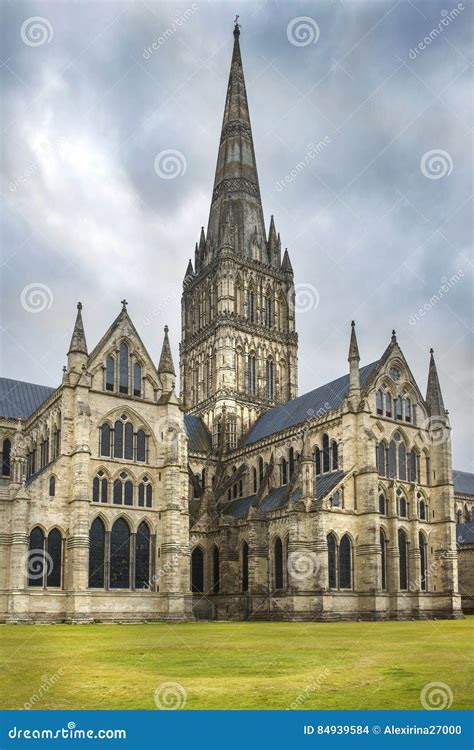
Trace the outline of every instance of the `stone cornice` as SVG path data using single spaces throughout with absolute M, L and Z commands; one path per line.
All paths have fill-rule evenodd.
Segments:
M 286 332 L 281 332 L 274 328 L 269 328 L 262 324 L 251 323 L 244 318 L 232 312 L 225 312 L 223 313 L 217 313 L 213 320 L 198 332 L 186 338 L 180 345 L 180 354 L 188 353 L 187 352 L 209 338 L 212 333 L 217 333 L 218 328 L 228 326 L 242 333 L 251 335 L 285 345 L 297 345 L 298 341 L 298 334 L 294 331 Z

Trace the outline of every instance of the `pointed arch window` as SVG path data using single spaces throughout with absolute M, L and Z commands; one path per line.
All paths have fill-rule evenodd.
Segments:
M 380 443 L 377 448 L 377 464 L 378 474 L 381 476 L 386 476 L 385 446 L 384 443 Z
M 283 589 L 283 548 L 281 539 L 277 537 L 274 543 L 274 578 L 275 590 Z
M 108 503 L 108 481 L 103 470 L 99 470 L 96 476 L 93 481 L 93 489 L 92 498 L 93 502 L 97 502 Z
M 315 452 L 315 472 L 318 477 L 321 473 L 321 451 L 319 447 L 316 447 Z
M 266 395 L 268 399 L 273 399 L 274 391 L 274 362 L 269 358 L 266 362 Z
M 131 537 L 129 525 L 124 518 L 118 518 L 113 525 L 110 536 L 110 588 L 118 588 L 126 589 L 130 587 L 130 541 Z
M 149 479 L 146 475 L 139 484 L 138 491 L 138 507 L 144 507 L 151 508 L 153 504 L 153 489 Z
M 350 589 L 352 586 L 352 555 L 351 542 L 349 537 L 347 534 L 342 537 L 339 547 L 339 587 L 342 589 Z
M 133 505 L 133 484 L 130 480 L 126 472 L 121 472 L 118 478 L 114 481 L 113 488 L 113 504 L 120 505 Z
M 409 460 L 410 464 L 409 475 L 409 482 L 417 482 L 417 457 L 416 452 L 413 447 L 410 452 L 410 456 Z
M 265 296 L 264 307 L 264 323 L 267 328 L 271 328 L 273 324 L 272 305 L 272 299 L 270 293 Z
M 254 291 L 250 288 L 247 292 L 247 318 L 249 322 L 254 322 L 255 316 L 255 298 Z
M 137 397 L 141 397 L 142 387 L 142 368 L 136 361 L 133 367 L 133 395 Z
M 396 449 L 395 442 L 392 440 L 389 445 L 388 454 L 388 474 L 389 478 L 396 478 Z
M 403 442 L 401 442 L 398 449 L 398 467 L 399 479 L 402 481 L 406 481 L 407 477 L 406 456 L 406 450 L 405 446 Z
M 419 516 L 420 520 L 426 520 L 427 516 L 426 505 L 425 501 L 422 498 L 419 503 Z
M 427 561 L 428 547 L 425 535 L 420 530 L 419 535 L 420 563 L 420 585 L 421 591 L 427 591 L 428 575 L 428 566 Z
M 376 391 L 376 412 L 379 416 L 383 414 L 383 395 L 381 390 Z
M 135 549 L 135 581 L 134 583 L 135 589 L 150 589 L 151 585 L 151 539 L 150 530 L 147 523 L 142 521 L 137 529 Z
M 289 450 L 289 479 L 291 480 L 295 471 L 295 459 L 294 448 L 291 446 Z
M 408 397 L 405 401 L 405 421 L 407 422 L 411 422 L 411 401 Z
M 288 480 L 288 473 L 287 462 L 285 458 L 281 458 L 280 471 L 280 482 L 281 486 L 283 486 L 287 484 Z
M 392 399 L 390 394 L 386 392 L 385 397 L 385 415 L 390 418 L 392 417 Z
M 128 346 L 125 342 L 121 342 L 119 349 L 119 392 L 123 394 L 128 394 L 129 390 L 129 351 Z
M 249 550 L 248 545 L 245 541 L 242 547 L 242 592 L 248 592 L 249 586 Z
M 62 556 L 62 537 L 60 531 L 56 528 L 50 531 L 47 540 L 47 556 L 46 585 L 48 587 L 61 587 Z
M 329 436 L 324 433 L 322 442 L 323 448 L 323 473 L 330 472 L 330 457 L 329 440 Z
M 203 551 L 200 547 L 196 547 L 192 552 L 191 561 L 191 588 L 194 593 L 204 593 L 204 555 Z
M 219 548 L 215 544 L 212 551 L 212 589 L 213 593 L 219 593 L 220 585 L 220 571 Z
M 327 537 L 328 553 L 328 585 L 330 589 L 337 589 L 337 547 L 336 540 L 333 534 L 329 534 Z
M 395 419 L 398 420 L 402 420 L 402 399 L 398 396 L 395 400 L 394 404 L 395 410 Z
M 112 356 L 108 356 L 106 359 L 105 387 L 106 391 L 114 391 L 115 381 L 115 364 L 114 360 Z
M 264 462 L 262 457 L 259 457 L 258 462 L 258 473 L 259 485 L 260 487 L 262 483 L 264 478 Z
M 406 498 L 402 495 L 400 495 L 398 499 L 399 515 L 401 517 L 406 518 L 407 516 L 407 503 Z
M 251 354 L 248 356 L 247 369 L 247 392 L 251 395 L 255 395 L 256 391 L 256 359 L 255 355 Z
M 381 563 L 381 586 L 382 590 L 386 590 L 387 586 L 387 543 L 385 533 L 381 528 L 380 533 L 380 541 Z
M 145 432 L 142 430 L 138 430 L 136 437 L 136 460 L 146 462 L 147 446 L 147 440 Z
M 257 473 L 257 471 L 255 467 L 253 467 L 252 472 L 252 479 L 253 493 L 256 494 L 258 490 Z
M 45 554 L 45 538 L 43 530 L 39 527 L 35 527 L 30 533 L 29 540 L 29 548 L 27 562 L 28 582 L 28 586 L 33 587 L 43 587 L 45 574 L 47 568 Z
M 332 471 L 338 470 L 338 446 L 337 442 L 333 439 L 331 446 Z
M 133 460 L 133 426 L 131 422 L 127 421 L 124 426 L 124 452 L 123 454 L 125 459 Z
M 105 423 L 100 427 L 100 448 L 99 452 L 101 456 L 105 456 L 110 457 L 111 447 L 111 429 L 109 424 Z
M 11 442 L 9 438 L 4 438 L 2 445 L 2 477 L 9 477 L 11 474 Z
M 113 454 L 115 458 L 123 458 L 123 439 L 124 425 L 121 420 L 117 420 L 114 425 L 114 447 Z
M 399 586 L 400 590 L 406 590 L 408 587 L 408 546 L 406 534 L 401 528 L 398 531 L 399 564 Z
M 54 498 L 55 494 L 56 484 L 56 479 L 54 475 L 51 475 L 49 479 L 49 496 Z
M 96 518 L 91 526 L 89 534 L 89 588 L 104 588 L 105 574 L 105 528 L 101 518 Z
M 382 515 L 386 515 L 386 500 L 384 494 L 380 494 L 379 497 L 379 511 Z

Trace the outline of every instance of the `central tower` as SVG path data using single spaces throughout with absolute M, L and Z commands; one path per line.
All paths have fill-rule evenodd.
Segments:
M 189 261 L 183 284 L 182 309 L 182 338 L 180 350 L 181 388 L 186 412 L 201 416 L 213 434 L 213 447 L 218 447 L 224 438 L 229 448 L 233 448 L 263 410 L 297 397 L 297 335 L 295 331 L 293 271 L 287 250 L 281 258 L 281 243 L 272 216 L 267 237 L 265 227 L 239 42 L 240 30 L 236 23 L 234 30 L 234 42 L 207 233 L 203 229 L 195 250 L 194 265 Z

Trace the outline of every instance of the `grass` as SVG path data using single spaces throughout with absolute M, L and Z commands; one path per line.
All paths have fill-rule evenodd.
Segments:
M 453 692 L 452 709 L 470 708 L 474 697 L 469 665 L 473 663 L 473 617 L 457 621 L 440 621 L 357 623 L 220 623 L 124 625 L 47 626 L 0 625 L 0 682 L 1 708 L 16 709 L 33 700 L 36 709 L 155 709 L 154 692 L 164 682 L 179 682 L 187 693 L 186 709 L 363 709 L 420 709 L 420 693 L 426 683 L 445 682 Z

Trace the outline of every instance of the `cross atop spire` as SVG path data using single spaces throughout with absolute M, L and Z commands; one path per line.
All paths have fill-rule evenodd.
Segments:
M 125 311 L 128 304 L 127 300 L 125 299 L 124 298 L 121 302 L 122 306 L 122 310 Z

